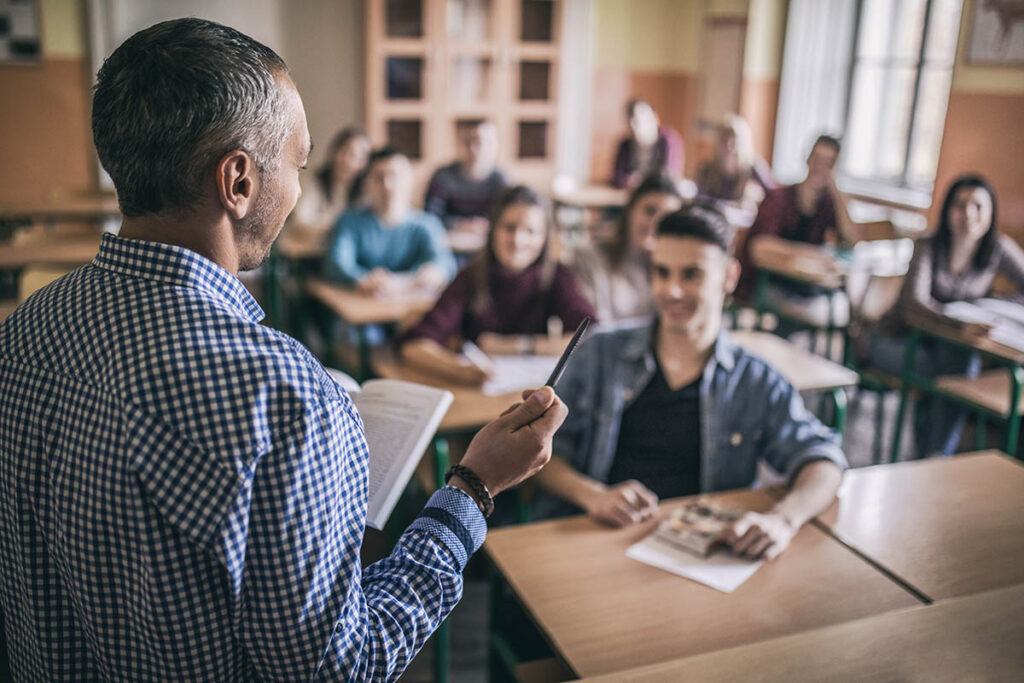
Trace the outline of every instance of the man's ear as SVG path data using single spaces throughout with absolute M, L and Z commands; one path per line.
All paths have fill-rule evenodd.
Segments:
M 724 283 L 724 289 L 726 294 L 732 294 L 737 286 L 741 272 L 741 267 L 739 261 L 734 257 L 728 256 L 728 261 L 726 265 L 726 269 Z
M 257 189 L 258 175 L 254 162 L 248 154 L 241 150 L 234 150 L 224 155 L 216 167 L 216 182 L 217 198 L 225 210 L 236 220 L 244 218 L 253 206 Z

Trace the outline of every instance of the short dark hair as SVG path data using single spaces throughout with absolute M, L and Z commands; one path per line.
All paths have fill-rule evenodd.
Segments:
M 368 157 L 365 169 L 367 174 L 376 163 L 398 157 L 408 158 L 402 152 L 392 145 L 387 145 L 382 147 L 372 150 Z
M 824 145 L 832 147 L 835 151 L 837 155 L 841 152 L 841 142 L 837 137 L 827 134 L 823 134 L 818 136 L 811 148 L 812 150 L 819 145 Z
M 691 237 L 718 247 L 727 254 L 731 254 L 734 234 L 734 229 L 722 213 L 709 204 L 698 202 L 667 215 L 658 223 L 656 235 L 660 237 Z
M 235 149 L 247 151 L 260 173 L 276 168 L 282 148 L 293 124 L 275 77 L 288 71 L 285 63 L 273 50 L 232 28 L 203 19 L 187 18 L 159 23 L 138 32 L 121 44 L 106 60 L 99 71 L 93 95 L 92 128 L 97 155 L 114 182 L 122 212 L 126 217 L 188 209 L 202 196 L 204 178 L 224 154 Z

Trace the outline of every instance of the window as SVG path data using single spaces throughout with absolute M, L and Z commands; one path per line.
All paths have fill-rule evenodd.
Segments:
M 807 147 L 819 132 L 839 133 L 844 143 L 840 173 L 844 190 L 925 207 L 930 203 L 952 77 L 962 5 L 961 0 L 841 0 L 847 21 L 838 20 L 812 0 L 794 0 L 790 10 L 776 146 L 777 163 L 781 177 L 796 180 L 802 177 Z M 787 88 L 786 77 L 803 79 L 801 86 Z M 830 40 L 820 41 L 815 35 L 820 31 L 831 31 Z M 844 49 L 847 58 L 835 58 Z M 831 26 L 824 28 L 831 15 Z

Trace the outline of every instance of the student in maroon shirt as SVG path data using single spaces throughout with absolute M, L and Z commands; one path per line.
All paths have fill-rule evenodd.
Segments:
M 739 252 L 742 274 L 737 291 L 737 299 L 745 300 L 752 296 L 757 276 L 756 263 L 761 253 L 765 257 L 775 254 L 790 258 L 821 261 L 823 269 L 828 269 L 832 259 L 819 248 L 823 245 L 841 243 L 852 244 L 859 240 L 856 228 L 847 214 L 845 202 L 835 184 L 835 170 L 841 145 L 836 138 L 822 134 L 815 142 L 807 159 L 808 174 L 800 183 L 771 190 L 760 205 L 757 216 Z M 826 297 L 814 287 L 797 283 L 773 282 L 769 286 L 768 297 L 779 310 L 817 326 L 824 326 L 827 320 L 829 303 Z M 845 324 L 849 308 L 836 316 L 835 324 Z
M 522 185 L 504 192 L 496 204 L 486 248 L 469 263 L 442 294 L 435 306 L 406 336 L 401 348 L 402 355 L 411 364 L 461 383 L 481 384 L 490 374 L 463 358 L 450 343 L 465 340 L 476 342 L 485 353 L 500 354 L 530 353 L 556 355 L 560 353 L 578 324 L 587 316 L 594 316 L 593 308 L 582 295 L 572 273 L 552 257 L 550 249 L 550 226 L 546 203 L 538 194 Z M 549 321 L 554 317 L 567 334 L 549 335 Z

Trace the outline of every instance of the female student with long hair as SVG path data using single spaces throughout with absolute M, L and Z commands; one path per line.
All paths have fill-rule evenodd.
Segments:
M 314 184 L 303 194 L 293 214 L 292 221 L 309 231 L 325 234 L 344 210 L 358 202 L 357 179 L 365 168 L 371 148 L 370 139 L 362 129 L 355 127 L 346 127 L 338 132 L 331 141 L 323 164 L 316 172 Z
M 717 127 L 717 138 L 714 156 L 700 166 L 696 179 L 699 195 L 708 199 L 727 202 L 748 208 L 755 208 L 768 190 L 774 189 L 777 185 L 767 164 L 755 154 L 750 126 L 741 116 L 727 113 Z
M 475 341 L 485 353 L 500 354 L 530 353 L 558 355 L 576 326 L 587 316 L 594 316 L 593 308 L 581 294 L 572 273 L 551 255 L 551 229 L 546 202 L 536 193 L 522 185 L 506 190 L 492 209 L 492 225 L 485 248 L 458 274 L 429 313 L 407 333 L 401 347 L 401 354 L 409 363 L 457 382 L 478 384 L 486 380 L 489 372 L 467 360 L 447 345 L 454 340 Z M 549 335 L 550 318 L 556 318 L 567 334 Z
M 654 240 L 656 226 L 661 217 L 681 208 L 683 201 L 675 181 L 665 173 L 645 177 L 633 192 L 623 211 L 615 221 L 613 234 L 609 238 L 581 246 L 575 251 L 571 268 L 577 279 L 584 294 L 594 307 L 600 320 L 605 323 L 652 316 L 654 311 L 650 290 L 650 254 Z
M 952 321 L 943 312 L 943 306 L 951 302 L 976 300 L 989 294 L 996 276 L 1002 274 L 1008 277 L 1020 291 L 1024 291 L 1024 251 L 1009 237 L 998 232 L 996 195 L 988 182 L 978 175 L 964 175 L 955 180 L 946 193 L 938 227 L 932 236 L 918 241 L 897 303 L 877 324 L 867 340 L 866 356 L 869 364 L 891 374 L 900 375 L 908 330 L 906 320 L 911 315 L 941 322 Z M 933 398 L 926 403 L 918 403 L 918 409 L 930 409 L 927 419 L 917 419 L 916 447 L 920 458 L 937 453 L 947 455 L 955 453 L 965 418 L 964 411 L 945 400 Z M 965 374 L 975 377 L 981 369 L 978 355 L 944 344 L 923 341 L 918 347 L 915 363 L 917 372 L 924 375 Z M 969 334 L 984 334 L 986 330 L 974 324 L 960 325 Z

